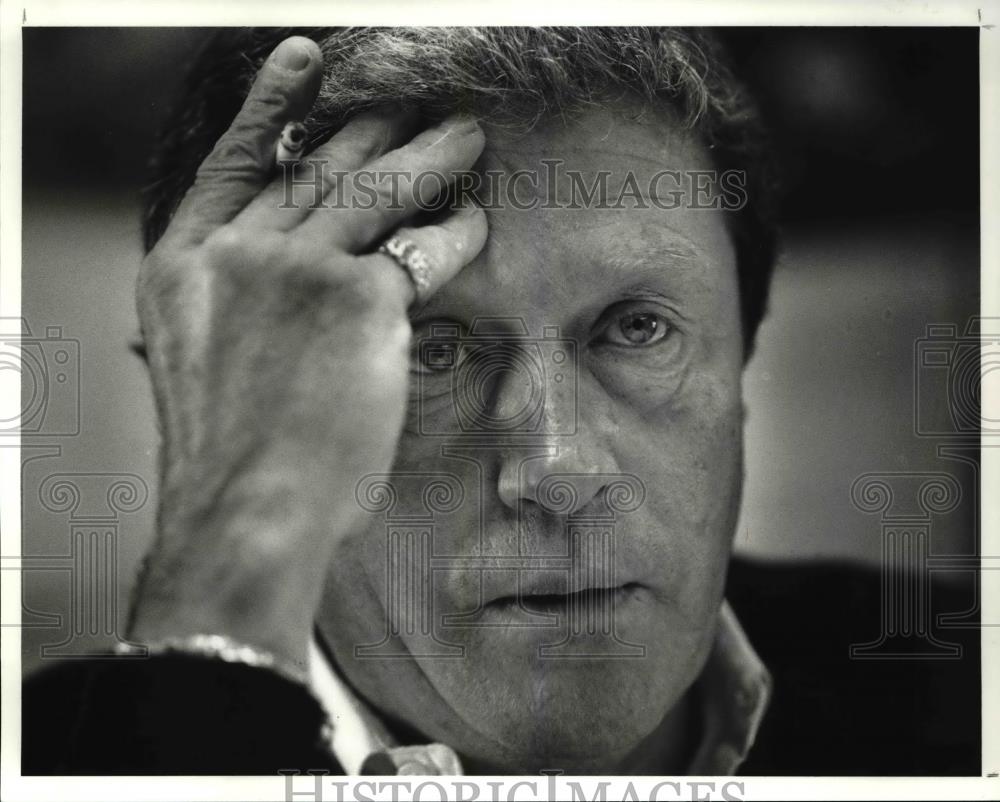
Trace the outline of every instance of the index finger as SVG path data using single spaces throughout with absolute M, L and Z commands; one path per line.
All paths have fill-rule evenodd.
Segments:
M 240 111 L 198 170 L 193 184 L 184 197 L 171 225 L 189 240 L 200 241 L 214 229 L 232 220 L 270 181 L 275 163 L 275 145 L 286 122 L 304 119 L 315 100 L 322 76 L 322 56 L 318 45 L 306 37 L 294 36 L 282 41 L 263 64 Z

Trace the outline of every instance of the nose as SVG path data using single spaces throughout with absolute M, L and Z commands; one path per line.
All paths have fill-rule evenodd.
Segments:
M 587 456 L 579 445 L 551 444 L 542 455 L 532 448 L 506 450 L 502 459 L 498 482 L 498 494 L 503 504 L 514 511 L 523 510 L 526 504 L 533 505 L 548 513 L 566 516 L 577 514 L 599 497 L 613 471 L 601 470 L 599 461 Z
M 600 431 L 578 407 L 577 386 L 567 381 L 564 386 L 548 384 L 540 401 L 540 408 L 533 434 L 517 443 L 510 441 L 502 448 L 498 476 L 498 495 L 503 504 L 514 511 L 523 511 L 526 504 L 537 506 L 541 511 L 564 516 L 573 515 L 592 503 L 605 487 L 609 476 L 617 473 L 614 457 Z M 496 406 L 502 413 L 509 410 L 509 405 L 523 400 L 525 392 L 514 377 L 509 381 L 505 378 L 497 389 Z

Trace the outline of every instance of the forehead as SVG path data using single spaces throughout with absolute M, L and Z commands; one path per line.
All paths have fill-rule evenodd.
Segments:
M 487 144 L 478 166 L 490 232 L 484 251 L 430 302 L 428 312 L 457 300 L 477 306 L 508 302 L 516 313 L 541 305 L 573 307 L 622 286 L 653 281 L 679 290 L 710 287 L 731 273 L 733 254 L 721 209 L 692 208 L 694 175 L 711 173 L 711 158 L 697 138 L 664 113 L 637 105 L 618 103 L 590 109 L 570 120 L 548 119 L 526 133 L 499 125 L 485 125 Z M 508 310 L 484 308 L 482 314 Z
M 668 109 L 645 102 L 619 100 L 590 107 L 569 117 L 559 116 L 544 118 L 527 132 L 496 123 L 486 123 L 487 141 L 484 162 L 489 166 L 503 166 L 507 159 L 534 161 L 554 158 L 567 160 L 567 167 L 605 169 L 620 173 L 630 170 L 654 172 L 661 169 L 708 169 L 712 161 L 694 132 L 684 127 Z

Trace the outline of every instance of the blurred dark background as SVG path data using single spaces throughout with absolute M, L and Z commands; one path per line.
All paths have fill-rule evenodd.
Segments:
M 782 155 L 787 194 L 783 217 L 792 223 L 883 214 L 957 212 L 976 214 L 978 205 L 978 30 L 974 28 L 745 28 L 725 30 L 725 37 L 739 73 L 759 98 Z M 140 185 L 152 139 L 175 94 L 175 81 L 210 30 L 174 28 L 50 29 L 29 28 L 24 30 L 24 125 L 25 187 L 54 183 L 85 188 L 106 187 L 134 193 Z
M 958 511 L 934 522 L 932 548 L 941 553 L 970 549 L 975 509 L 975 478 L 967 465 L 937 457 L 937 442 L 914 436 L 914 345 L 932 322 L 963 325 L 979 308 L 978 29 L 756 28 L 725 31 L 741 76 L 758 92 L 780 153 L 787 194 L 780 212 L 786 232 L 769 314 L 747 376 L 747 487 L 736 548 L 759 557 L 836 557 L 877 561 L 881 547 L 878 520 L 851 507 L 849 491 L 855 477 L 869 471 L 938 470 L 953 473 L 968 491 Z M 136 331 L 131 291 L 140 257 L 139 201 L 149 149 L 187 64 L 209 31 L 183 28 L 25 29 L 24 34 L 23 313 L 36 335 L 52 325 L 80 343 L 80 435 L 59 441 L 60 454 L 38 459 L 24 467 L 25 554 L 66 553 L 67 520 L 39 506 L 37 488 L 54 471 L 135 473 L 154 489 L 156 442 L 153 409 L 142 367 L 126 348 Z M 118 573 L 123 591 L 116 602 L 123 611 L 136 564 L 152 537 L 154 496 L 137 513 L 121 516 Z M 64 609 L 69 601 L 65 575 L 39 573 L 26 580 L 25 599 L 37 611 Z M 37 664 L 38 644 L 60 639 L 50 629 L 25 630 L 25 669 Z
M 788 225 L 831 220 L 915 214 L 949 215 L 978 221 L 978 120 L 979 116 L 978 31 L 974 29 L 881 28 L 840 29 L 742 29 L 728 33 L 729 46 L 746 82 L 753 88 L 772 127 L 781 157 L 787 194 L 781 215 Z

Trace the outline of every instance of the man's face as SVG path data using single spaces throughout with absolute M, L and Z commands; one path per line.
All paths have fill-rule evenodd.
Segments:
M 524 135 L 489 126 L 482 170 L 531 171 L 540 180 L 518 179 L 517 201 L 538 200 L 533 209 L 487 208 L 490 233 L 486 249 L 414 316 L 411 407 L 391 477 L 392 503 L 371 477 L 358 488 L 364 526 L 345 540 L 334 557 L 319 623 L 349 681 L 382 711 L 484 765 L 515 770 L 608 768 L 652 732 L 695 680 L 711 647 L 741 491 L 743 354 L 735 257 L 721 210 L 690 208 L 691 185 L 662 178 L 663 206 L 672 191 L 686 191 L 678 208 L 666 210 L 648 202 L 649 181 L 661 170 L 705 170 L 711 167 L 706 151 L 668 119 L 630 107 L 606 107 L 567 124 L 553 120 Z M 577 209 L 543 207 L 569 203 L 573 170 L 588 188 L 607 170 L 610 198 L 587 203 L 577 191 Z M 639 210 L 634 197 L 612 208 L 629 173 L 649 208 Z M 548 158 L 563 160 L 555 187 L 545 180 Z

